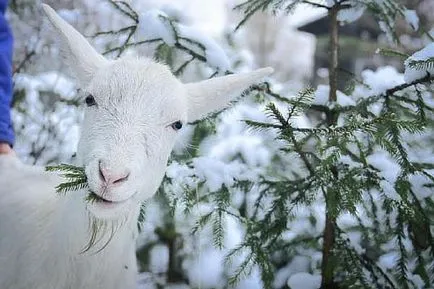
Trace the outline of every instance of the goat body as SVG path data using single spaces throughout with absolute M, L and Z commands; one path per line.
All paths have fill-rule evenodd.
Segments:
M 89 217 L 83 205 L 83 192 L 73 192 L 73 198 L 58 195 L 54 188 L 63 180 L 54 174 L 45 172 L 43 168 L 24 165 L 14 156 L 0 156 L 0 276 L 0 289 L 76 289 L 80 288 L 105 289 L 135 288 L 137 275 L 135 252 L 135 244 L 137 213 L 132 214 L 126 222 L 112 238 L 105 249 L 97 253 L 93 252 L 97 247 L 86 252 L 82 252 L 89 239 Z M 105 239 L 97 244 L 103 244 Z M 105 238 L 111 237 L 106 234 Z

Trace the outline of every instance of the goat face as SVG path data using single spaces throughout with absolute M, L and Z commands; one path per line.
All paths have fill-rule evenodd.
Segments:
M 129 59 L 120 59 L 111 63 L 105 68 L 97 72 L 89 84 L 85 89 L 84 100 L 86 106 L 82 132 L 77 155 L 86 172 L 90 189 L 100 198 L 99 202 L 93 202 L 89 206 L 93 213 L 99 216 L 104 215 L 108 210 L 113 211 L 128 209 L 128 203 L 135 204 L 150 197 L 157 189 L 164 175 L 166 163 L 174 144 L 178 132 L 187 121 L 187 113 L 186 92 L 184 87 L 170 72 L 165 66 L 145 60 Z
M 114 61 L 108 60 L 94 50 L 81 34 L 63 20 L 47 5 L 42 6 L 49 19 L 60 35 L 64 58 L 78 79 L 84 93 L 83 97 L 86 107 L 85 116 L 77 155 L 80 162 L 85 168 L 90 188 L 99 201 L 88 204 L 88 208 L 97 218 L 114 219 L 124 216 L 130 209 L 154 194 L 163 178 L 168 158 L 174 145 L 177 133 L 186 123 L 205 117 L 210 113 L 224 108 L 234 98 L 251 85 L 272 72 L 271 68 L 261 69 L 253 72 L 216 78 L 196 83 L 183 84 L 177 80 L 165 66 L 146 59 L 119 59 Z

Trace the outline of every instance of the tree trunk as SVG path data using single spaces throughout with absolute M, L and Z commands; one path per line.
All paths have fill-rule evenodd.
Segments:
M 336 289 L 337 287 L 333 280 L 334 274 L 334 268 L 336 263 L 333 259 L 333 250 L 335 238 L 335 229 L 336 217 L 331 215 L 329 197 L 330 191 L 325 191 L 326 205 L 326 213 L 325 226 L 323 240 L 323 247 L 322 254 L 323 252 L 321 271 L 322 278 L 321 285 L 321 289 Z M 329 94 L 329 101 L 334 103 L 337 99 L 338 71 L 338 25 L 337 16 L 339 9 L 339 4 L 336 4 L 330 8 L 328 13 L 330 29 L 329 64 L 329 85 L 330 89 Z M 336 124 L 337 116 L 335 112 L 327 113 L 327 125 L 332 126 Z M 333 170 L 333 174 L 337 179 L 338 175 L 337 170 Z

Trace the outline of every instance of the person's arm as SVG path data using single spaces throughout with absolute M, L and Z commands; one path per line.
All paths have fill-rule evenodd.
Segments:
M 5 11 L 7 7 L 7 0 L 0 0 L 0 153 L 11 153 L 15 138 L 11 121 L 10 108 L 12 97 L 12 63 L 13 41 L 12 33 L 4 16 Z

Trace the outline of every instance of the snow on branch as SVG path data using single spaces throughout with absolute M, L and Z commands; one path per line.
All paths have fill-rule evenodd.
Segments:
M 170 47 L 176 48 L 192 56 L 192 58 L 185 64 L 189 64 L 194 59 L 207 63 L 211 67 L 217 70 L 217 72 L 224 73 L 230 71 L 231 66 L 229 58 L 221 47 L 214 39 L 191 27 L 179 23 L 160 10 L 154 9 L 143 12 L 136 12 L 128 5 L 121 5 L 122 1 L 111 2 L 121 13 L 128 16 L 134 23 L 114 31 L 106 31 L 97 33 L 94 37 L 106 35 L 127 35 L 126 39 L 121 45 L 107 50 L 104 54 L 116 52 L 118 57 L 128 48 L 153 43 L 164 43 Z
M 230 62 L 226 54 L 216 41 L 210 37 L 191 27 L 180 24 L 172 20 L 164 13 L 158 10 L 152 10 L 140 14 L 138 26 L 138 37 L 148 39 L 160 38 L 168 45 L 173 47 L 174 46 L 184 50 L 201 60 L 206 59 L 205 61 L 212 67 L 223 72 L 230 70 Z
M 424 77 L 428 74 L 430 75 L 434 75 L 434 41 L 424 48 L 416 52 L 412 55 L 404 62 L 405 68 L 404 77 L 406 82 L 409 83 Z

